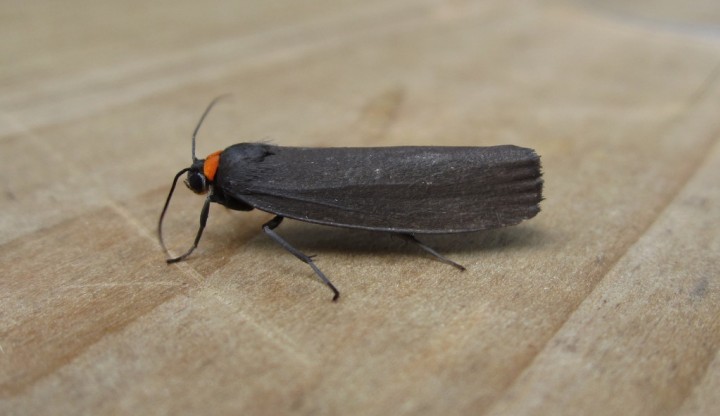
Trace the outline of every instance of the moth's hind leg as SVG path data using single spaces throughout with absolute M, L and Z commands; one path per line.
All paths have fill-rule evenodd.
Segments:
M 273 231 L 282 221 L 284 217 L 280 216 L 277 216 L 262 226 L 263 230 L 267 235 L 300 260 L 309 265 L 320 279 L 333 291 L 334 295 L 332 300 L 336 302 L 340 294 L 339 292 L 332 283 L 314 263 L 311 256 L 306 255 L 294 247 L 274 231 Z
M 450 265 L 462 271 L 466 271 L 465 267 L 453 261 L 442 255 L 436 251 L 432 248 L 419 241 L 414 235 L 405 233 L 400 233 L 396 235 L 405 240 L 411 242 L 415 244 L 428 253 L 432 255 L 437 259 L 442 262 Z

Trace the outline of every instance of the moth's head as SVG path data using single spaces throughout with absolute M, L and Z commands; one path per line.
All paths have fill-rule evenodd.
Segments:
M 176 174 L 174 178 L 164 206 L 158 221 L 158 235 L 159 241 L 165 252 L 169 253 L 164 243 L 162 229 L 163 220 L 167 210 L 178 180 L 180 179 L 183 174 L 187 173 L 185 183 L 188 188 L 197 194 L 204 194 L 208 192 L 212 186 L 219 164 L 221 151 L 210 154 L 206 159 L 198 159 L 195 152 L 196 144 L 196 136 L 205 118 L 213 107 L 222 96 L 216 98 L 210 103 L 201 117 L 192 135 L 192 158 L 193 162 L 191 166 L 183 169 Z M 177 261 L 189 255 L 192 249 L 182 256 L 172 259 L 168 259 L 169 262 Z M 205 204 L 204 213 L 205 219 L 207 216 L 207 208 L 212 199 L 208 198 Z M 194 245 L 197 246 L 197 240 Z
M 194 161 L 192 166 L 189 169 L 184 183 L 190 190 L 197 194 L 203 194 L 207 193 L 215 177 L 219 163 L 221 151 L 218 151 L 211 154 L 205 159 L 199 159 Z

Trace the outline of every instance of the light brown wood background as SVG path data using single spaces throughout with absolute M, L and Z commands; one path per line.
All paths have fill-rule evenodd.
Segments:
M 0 414 L 201 414 L 510 415 L 571 414 L 720 415 L 720 2 L 616 1 L 307 1 L 303 2 L 159 1 L 67 1 L 0 2 Z M 288 221 L 277 230 L 302 250 L 318 255 L 317 263 L 343 292 L 337 305 L 308 268 L 266 238 L 258 228 L 270 215 L 213 208 L 201 248 L 185 263 L 167 267 L 155 236 L 156 221 L 173 174 L 190 163 L 190 134 L 209 99 L 223 93 L 234 93 L 211 114 L 198 142 L 200 156 L 240 141 L 269 140 L 282 145 L 332 146 L 516 144 L 535 148 L 542 156 L 547 186 L 540 216 L 515 228 L 468 235 L 425 238 L 426 242 L 469 268 L 463 274 L 386 235 L 337 229 Z M 174 252 L 185 249 L 193 237 L 202 200 L 182 187 L 171 207 L 166 234 Z

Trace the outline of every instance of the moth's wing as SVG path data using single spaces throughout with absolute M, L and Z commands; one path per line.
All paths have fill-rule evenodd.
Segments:
M 261 210 L 303 221 L 345 227 L 416 233 L 448 233 L 481 230 L 513 225 L 538 213 L 542 190 L 542 182 L 539 158 L 533 150 L 514 146 L 474 147 L 396 147 L 374 148 L 296 148 L 261 145 L 243 145 L 264 147 L 267 154 L 251 163 L 237 163 L 217 175 L 222 176 L 220 184 L 226 194 Z

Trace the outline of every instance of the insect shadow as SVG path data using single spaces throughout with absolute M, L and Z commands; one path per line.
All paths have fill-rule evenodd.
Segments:
M 427 259 L 435 262 L 433 257 L 396 234 L 385 232 L 342 228 L 289 221 L 282 230 L 283 237 L 316 256 L 320 261 L 324 255 L 336 253 L 352 253 L 356 255 L 376 255 L 380 253 L 387 253 L 409 258 Z M 456 234 L 420 234 L 415 236 L 421 241 L 451 259 L 455 256 L 476 253 L 481 260 L 483 255 L 510 249 L 537 248 L 546 240 L 547 233 L 539 227 L 528 224 L 523 226 Z M 247 250 L 246 239 L 231 239 L 230 244 L 240 250 Z M 267 248 L 277 249 L 268 239 Z M 264 236 L 258 234 L 264 242 Z

